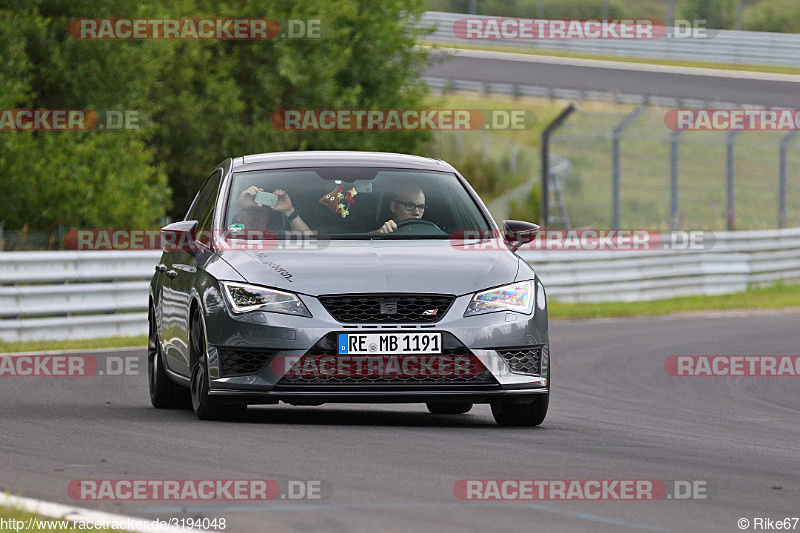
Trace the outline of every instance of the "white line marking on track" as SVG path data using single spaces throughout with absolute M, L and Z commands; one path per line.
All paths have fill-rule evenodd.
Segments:
M 38 514 L 51 519 L 62 519 L 72 522 L 89 522 L 94 523 L 99 522 L 127 524 L 129 520 L 135 522 L 153 522 L 153 519 L 142 518 L 108 513 L 50 502 L 0 493 L 0 505 L 6 506 L 32 513 Z M 148 527 L 130 530 L 144 533 L 169 531 L 179 533 L 192 533 L 193 530 L 182 528 L 173 528 L 169 527 L 159 528 Z

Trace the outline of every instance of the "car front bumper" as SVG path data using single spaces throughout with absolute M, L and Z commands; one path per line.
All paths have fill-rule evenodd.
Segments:
M 206 328 L 208 339 L 208 361 L 211 395 L 218 396 L 227 403 L 276 403 L 280 401 L 296 404 L 313 404 L 334 402 L 411 403 L 446 401 L 468 401 L 473 403 L 508 402 L 528 402 L 549 391 L 549 372 L 550 362 L 546 302 L 537 302 L 532 315 L 509 312 L 498 312 L 468 317 L 462 316 L 472 296 L 466 295 L 456 298 L 449 310 L 441 320 L 432 324 L 418 324 L 344 325 L 334 320 L 317 298 L 300 295 L 313 317 L 303 317 L 255 311 L 238 315 L 232 313 L 220 294 L 220 301 L 206 298 Z M 270 364 L 263 364 L 259 369 L 244 375 L 225 375 L 221 360 L 229 350 L 263 351 L 271 356 L 303 357 L 326 336 L 335 333 L 393 333 L 397 332 L 440 332 L 455 339 L 484 366 L 492 383 L 362 384 L 346 384 L 292 385 L 281 381 L 283 377 L 274 371 Z M 538 373 L 514 372 L 499 352 L 513 348 L 534 348 L 540 350 Z

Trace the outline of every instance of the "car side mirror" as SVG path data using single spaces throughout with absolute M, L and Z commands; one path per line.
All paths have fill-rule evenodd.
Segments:
M 187 220 L 175 222 L 161 228 L 161 240 L 162 248 L 166 251 L 184 250 L 190 253 L 197 251 L 197 247 L 195 243 L 195 237 L 198 221 L 194 220 Z
M 536 237 L 540 227 L 536 224 L 524 221 L 510 220 L 503 220 L 503 235 L 504 241 L 508 244 L 512 251 L 516 251 L 522 245 L 532 242 Z

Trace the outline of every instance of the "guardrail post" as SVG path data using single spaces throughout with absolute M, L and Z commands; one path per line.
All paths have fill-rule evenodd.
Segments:
M 735 210 L 735 142 L 742 130 L 737 130 L 730 133 L 727 137 L 727 162 L 726 166 L 727 180 L 727 231 L 734 231 L 736 215 Z
M 612 141 L 612 229 L 617 230 L 620 226 L 621 197 L 620 182 L 620 141 L 624 130 L 634 123 L 637 118 L 646 110 L 646 107 L 640 106 L 628 115 L 623 120 L 614 130 Z
M 554 131 L 562 125 L 569 115 L 573 113 L 576 109 L 573 103 L 566 108 L 545 128 L 542 134 L 541 141 L 541 190 L 542 198 L 541 202 L 540 225 L 543 228 L 548 227 L 549 219 L 549 145 L 551 136 Z
M 779 189 L 779 204 L 778 227 L 781 229 L 786 228 L 787 220 L 787 147 L 794 137 L 798 135 L 798 131 L 795 130 L 790 132 L 780 140 L 780 166 Z M 0 226 L 0 244 L 2 241 L 2 226 Z
M 0 222 L 0 251 L 1 253 L 4 249 L 4 222 Z
M 516 142 L 512 140 L 509 146 L 509 174 L 516 174 L 517 168 L 517 146 Z
M 677 231 L 679 224 L 679 148 L 680 138 L 683 131 L 673 131 L 671 135 L 670 189 L 671 189 L 671 208 L 670 227 L 671 231 Z

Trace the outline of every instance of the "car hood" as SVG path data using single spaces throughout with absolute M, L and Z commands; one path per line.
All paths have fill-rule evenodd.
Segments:
M 519 258 L 506 248 L 487 250 L 468 250 L 453 246 L 449 240 L 386 241 L 330 241 L 324 248 L 311 250 L 295 249 L 275 249 L 267 251 L 224 250 L 219 252 L 220 256 L 241 274 L 247 282 L 315 296 L 321 295 L 372 292 L 411 292 L 461 295 L 515 281 L 519 266 Z

